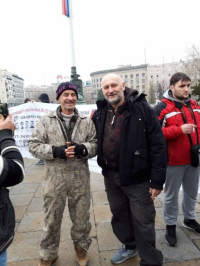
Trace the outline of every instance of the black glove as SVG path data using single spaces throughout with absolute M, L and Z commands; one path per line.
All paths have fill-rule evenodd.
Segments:
M 65 151 L 66 148 L 67 150 L 67 146 L 65 145 L 57 147 L 53 147 L 53 157 L 56 158 L 57 157 L 61 159 L 67 159 Z
M 75 156 L 77 156 L 86 157 L 88 154 L 87 148 L 83 145 L 82 144 L 78 144 L 73 142 L 71 146 L 75 146 L 74 153 L 75 151 Z

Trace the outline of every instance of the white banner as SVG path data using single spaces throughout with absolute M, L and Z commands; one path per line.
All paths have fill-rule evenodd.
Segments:
M 35 158 L 29 153 L 28 148 L 28 141 L 30 137 L 38 119 L 42 116 L 56 109 L 59 105 L 60 104 L 55 104 L 36 102 L 32 102 L 34 103 L 27 103 L 17 106 L 9 108 L 9 113 L 11 113 L 15 124 L 16 125 L 16 129 L 14 135 L 14 136 L 16 143 L 17 147 L 18 146 L 23 157 L 31 158 Z M 82 113 L 89 117 L 93 114 L 94 110 L 96 110 L 96 104 L 88 105 L 84 104 L 86 105 L 77 105 L 76 108 Z

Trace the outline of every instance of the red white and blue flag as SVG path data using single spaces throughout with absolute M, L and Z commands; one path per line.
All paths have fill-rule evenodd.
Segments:
M 69 1 L 71 0 L 62 0 L 62 14 L 68 17 L 70 16 L 69 7 Z

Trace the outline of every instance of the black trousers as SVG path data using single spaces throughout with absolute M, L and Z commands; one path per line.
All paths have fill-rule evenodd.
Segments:
M 151 194 L 149 192 L 149 182 L 139 184 L 135 184 L 123 187 L 120 186 L 119 173 L 109 170 L 104 177 L 106 190 L 108 199 L 110 206 L 111 211 L 113 215 L 111 223 L 112 227 L 114 233 L 121 243 L 123 243 L 128 249 L 132 249 L 137 248 L 139 255 L 141 259 L 140 264 L 142 266 L 161 266 L 163 261 L 163 257 L 162 252 L 156 249 L 155 242 L 155 211 L 154 204 L 151 198 Z

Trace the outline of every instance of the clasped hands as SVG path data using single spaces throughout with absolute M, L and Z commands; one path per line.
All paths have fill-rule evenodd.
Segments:
M 69 146 L 68 149 L 66 146 L 65 153 L 67 158 L 71 158 L 75 157 L 75 151 L 74 151 L 76 147 L 77 146 L 71 145 L 73 146 Z
M 63 159 L 77 157 L 75 156 L 80 156 L 84 157 L 88 155 L 87 150 L 85 146 L 81 144 L 73 143 L 72 144 L 72 145 L 68 147 L 65 145 L 57 147 L 54 147 L 53 151 L 53 155 L 55 159 L 57 157 Z

